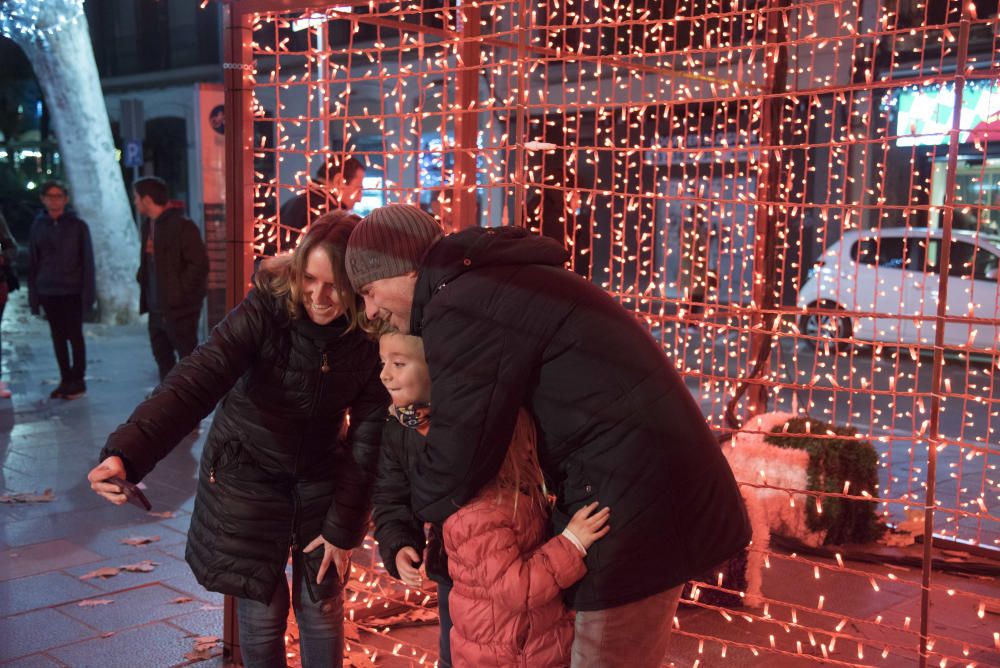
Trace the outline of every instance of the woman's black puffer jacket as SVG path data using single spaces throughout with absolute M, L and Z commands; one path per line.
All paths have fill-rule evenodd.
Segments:
M 283 301 L 255 289 L 213 330 L 209 340 L 180 362 L 154 393 L 109 438 L 101 456 L 119 455 L 124 459 L 129 481 L 138 482 L 220 402 L 204 450 L 185 558 L 205 589 L 269 603 L 277 584 L 283 581 L 289 548 L 303 547 L 319 534 L 342 549 L 357 547 L 368 527 L 372 489 L 388 397 L 380 382 L 377 346 L 361 331 L 346 332 L 346 318 L 322 327 L 305 318 L 289 319 Z

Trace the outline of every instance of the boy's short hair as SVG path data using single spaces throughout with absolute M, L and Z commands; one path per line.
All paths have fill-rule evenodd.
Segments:
M 165 206 L 168 202 L 168 188 L 166 183 L 163 179 L 153 176 L 148 176 L 136 180 L 133 184 L 133 191 L 140 197 L 149 197 L 157 206 Z
M 376 335 L 379 340 L 387 336 L 396 336 L 403 337 L 404 340 L 411 342 L 415 345 L 419 346 L 421 354 L 423 356 L 423 341 L 421 337 L 402 333 L 396 327 L 389 325 L 385 325 L 379 329 Z

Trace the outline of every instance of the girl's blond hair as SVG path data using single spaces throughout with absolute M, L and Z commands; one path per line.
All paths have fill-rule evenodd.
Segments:
M 254 277 L 254 284 L 257 289 L 284 300 L 289 315 L 293 320 L 304 316 L 303 305 L 302 284 L 308 257 L 314 249 L 321 248 L 330 260 L 339 300 L 349 322 L 348 332 L 358 327 L 367 329 L 367 321 L 364 317 L 363 309 L 359 308 L 357 295 L 353 290 L 346 271 L 344 260 L 348 239 L 361 217 L 344 210 L 336 210 L 319 217 L 312 223 L 294 251 L 265 259 Z
M 497 503 L 502 504 L 509 499 L 513 499 L 513 509 L 516 514 L 518 500 L 522 494 L 547 511 L 549 506 L 544 479 L 537 452 L 537 434 L 534 419 L 528 410 L 520 408 L 512 439 L 500 470 L 493 483 L 497 492 Z

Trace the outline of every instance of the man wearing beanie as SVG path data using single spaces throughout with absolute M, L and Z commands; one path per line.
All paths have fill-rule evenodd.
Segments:
M 639 322 L 598 287 L 565 269 L 566 252 L 558 243 L 517 228 L 472 228 L 443 238 L 435 220 L 417 207 L 396 204 L 376 209 L 355 228 L 348 245 L 346 263 L 352 285 L 364 298 L 367 317 L 386 320 L 402 332 L 422 336 L 432 382 L 433 418 L 425 449 L 413 460 L 412 507 L 425 521 L 442 522 L 496 475 L 505 456 L 520 406 L 528 407 L 537 420 L 539 458 L 557 500 L 552 516 L 554 533 L 561 532 L 575 511 L 594 501 L 611 508 L 611 531 L 586 554 L 587 575 L 566 593 L 577 614 L 572 666 L 659 666 L 665 655 L 671 624 L 683 584 L 731 558 L 749 543 L 750 527 L 735 479 L 698 407 L 675 369 Z

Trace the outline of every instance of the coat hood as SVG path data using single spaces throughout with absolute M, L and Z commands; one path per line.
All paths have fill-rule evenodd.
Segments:
M 568 251 L 555 240 L 533 234 L 522 228 L 510 227 L 495 228 L 471 228 L 442 238 L 429 249 L 422 263 L 415 288 L 411 317 L 410 333 L 417 336 L 421 333 L 424 308 L 440 289 L 466 272 L 494 266 L 531 265 L 563 266 L 568 258 Z

